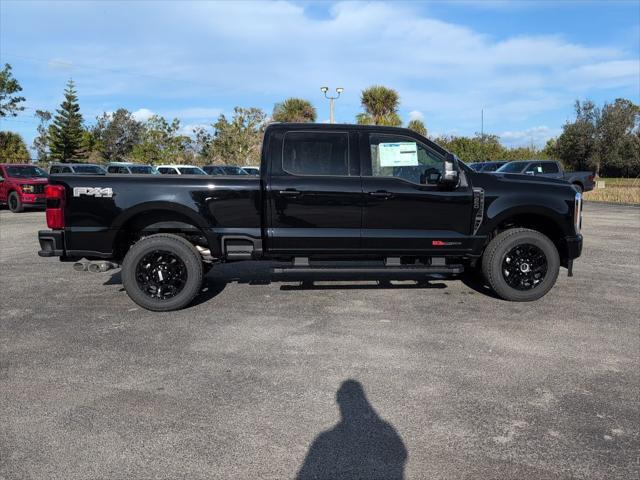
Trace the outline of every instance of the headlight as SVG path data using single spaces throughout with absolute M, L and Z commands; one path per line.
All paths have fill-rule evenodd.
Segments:
M 24 193 L 33 193 L 34 191 L 34 186 L 32 185 L 21 185 L 21 188 Z
M 574 208 L 574 221 L 576 234 L 579 234 L 581 230 L 582 216 L 582 195 L 578 191 L 575 195 Z

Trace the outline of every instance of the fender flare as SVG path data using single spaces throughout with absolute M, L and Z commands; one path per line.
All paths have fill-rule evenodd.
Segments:
M 119 232 L 121 231 L 128 221 L 139 215 L 155 211 L 168 211 L 173 212 L 185 217 L 205 235 L 210 249 L 212 253 L 220 252 L 221 248 L 219 236 L 210 228 L 207 222 L 199 213 L 188 207 L 178 203 L 165 201 L 151 201 L 142 203 L 123 211 L 117 216 L 112 224 L 111 228 Z M 176 221 L 154 222 L 153 225 L 166 224 L 174 224 L 173 227 L 178 225 L 182 222 Z

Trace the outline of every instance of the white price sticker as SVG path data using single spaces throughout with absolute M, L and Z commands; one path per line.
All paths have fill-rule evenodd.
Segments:
M 380 167 L 418 166 L 417 145 L 415 142 L 398 142 L 394 143 L 380 143 L 378 148 L 380 161 Z

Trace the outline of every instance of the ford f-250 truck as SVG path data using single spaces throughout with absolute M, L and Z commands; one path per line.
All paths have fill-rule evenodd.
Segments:
M 458 276 L 466 269 L 480 268 L 489 286 L 503 299 L 528 302 L 544 296 L 555 284 L 561 265 L 571 270 L 573 260 L 581 254 L 581 194 L 565 181 L 522 175 L 489 175 L 476 173 L 438 145 L 408 129 L 374 126 L 309 124 L 272 124 L 266 129 L 263 142 L 260 176 L 78 176 L 52 175 L 47 190 L 47 224 L 52 229 L 38 232 L 42 257 L 58 256 L 62 261 L 90 260 L 89 269 L 95 272 L 122 265 L 122 282 L 131 299 L 146 309 L 164 311 L 186 307 L 200 291 L 204 272 L 223 262 L 270 260 L 274 278 L 288 280 L 353 278 L 402 278 L 423 279 L 435 276 Z

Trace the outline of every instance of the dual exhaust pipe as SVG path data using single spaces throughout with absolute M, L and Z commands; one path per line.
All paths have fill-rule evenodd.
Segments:
M 119 265 L 115 263 L 107 261 L 99 261 L 83 262 L 79 261 L 79 262 L 74 263 L 73 268 L 77 271 L 88 271 L 92 273 L 103 273 L 109 270 L 119 267 Z

